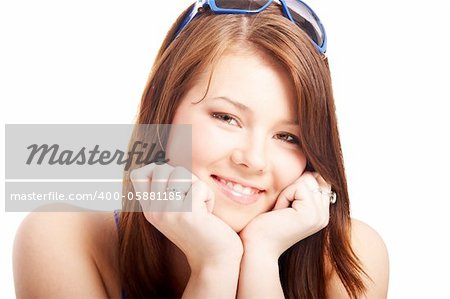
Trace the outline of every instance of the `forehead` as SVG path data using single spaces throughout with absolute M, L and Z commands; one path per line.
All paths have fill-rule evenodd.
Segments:
M 292 81 L 286 70 L 278 63 L 274 59 L 260 51 L 247 51 L 228 51 L 198 77 L 193 87 L 199 92 L 203 90 L 202 97 L 206 94 L 205 99 L 222 96 L 227 97 L 240 102 L 253 109 L 266 108 L 273 109 L 273 114 L 283 114 L 284 117 L 296 110 L 296 95 L 294 86 Z

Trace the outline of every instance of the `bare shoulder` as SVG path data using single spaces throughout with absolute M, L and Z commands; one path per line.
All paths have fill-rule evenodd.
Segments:
M 353 250 L 360 260 L 364 271 L 370 276 L 371 280 L 364 276 L 362 276 L 364 283 L 367 288 L 366 298 L 370 299 L 375 298 L 386 298 L 387 296 L 389 277 L 389 260 L 387 248 L 382 238 L 379 233 L 367 224 L 357 219 L 352 219 L 351 241 Z M 327 297 L 339 299 L 342 298 L 349 298 L 341 281 L 335 272 L 333 272 L 327 290 Z
M 92 212 L 74 208 L 69 212 L 32 212 L 22 222 L 17 232 L 14 244 L 13 256 L 14 278 L 17 298 L 36 297 L 54 298 L 73 297 L 120 297 L 120 289 L 117 266 L 118 239 L 114 221 L 113 213 Z

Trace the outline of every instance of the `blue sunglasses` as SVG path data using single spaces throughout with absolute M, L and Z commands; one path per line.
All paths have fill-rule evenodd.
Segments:
M 326 34 L 324 27 L 317 16 L 312 9 L 303 2 L 299 0 L 278 0 L 282 7 L 283 15 L 294 23 L 304 31 L 309 37 L 320 53 L 323 54 L 326 52 L 327 41 Z M 176 39 L 181 32 L 197 15 L 209 7 L 215 14 L 253 14 L 258 13 L 266 9 L 275 0 L 197 0 L 193 8 L 181 23 L 175 35 Z

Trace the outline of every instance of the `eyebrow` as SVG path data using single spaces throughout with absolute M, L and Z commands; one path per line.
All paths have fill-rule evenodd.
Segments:
M 230 98 L 224 96 L 221 96 L 212 98 L 214 100 L 223 100 L 229 103 L 238 109 L 244 112 L 251 112 L 251 109 L 247 106 L 241 103 L 230 99 Z M 297 126 L 299 125 L 299 122 L 297 120 L 293 121 L 284 120 L 280 122 L 280 123 L 284 125 Z
M 227 97 L 221 96 L 220 97 L 216 97 L 212 99 L 223 100 L 224 100 L 229 103 L 236 107 L 238 109 L 244 112 L 249 112 L 252 110 L 249 107 L 239 102 L 234 101 Z

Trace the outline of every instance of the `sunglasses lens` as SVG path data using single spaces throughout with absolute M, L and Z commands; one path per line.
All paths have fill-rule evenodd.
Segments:
M 271 1 L 269 0 L 249 0 L 245 1 L 241 0 L 216 0 L 215 3 L 218 8 L 225 9 L 247 10 L 251 11 L 254 10 L 258 10 L 260 9 L 269 2 Z
M 322 46 L 324 42 L 324 35 L 320 25 L 320 21 L 318 19 L 310 9 L 303 3 L 297 0 L 285 0 L 289 8 L 290 13 L 296 24 L 306 32 L 309 36 L 317 45 Z

